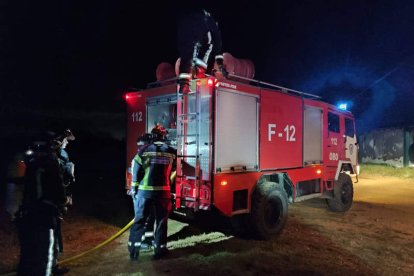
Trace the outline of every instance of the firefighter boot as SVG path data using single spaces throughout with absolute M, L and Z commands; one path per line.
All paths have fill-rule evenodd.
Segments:
M 170 253 L 168 249 L 166 248 L 158 248 L 158 250 L 155 246 L 154 254 L 152 258 L 154 259 L 152 260 L 157 260 L 161 259 L 165 257 Z
M 197 74 L 196 72 L 196 78 L 204 78 L 206 75 L 206 69 L 202 67 L 197 67 L 196 69 L 197 71 L 196 70 Z
M 182 73 L 179 75 L 178 84 L 179 88 L 179 93 L 181 94 L 190 92 L 189 84 L 190 84 L 191 75 L 186 73 Z
M 69 269 L 66 267 L 64 267 L 56 265 L 57 266 L 53 267 L 52 271 L 52 275 L 55 276 L 59 275 L 63 275 L 69 272 Z
M 198 58 L 194 58 L 192 64 L 192 77 L 195 78 L 203 78 L 206 76 L 207 64 L 202 60 Z
M 130 243 L 132 242 L 128 242 L 128 248 L 130 255 L 130 260 L 133 261 L 137 261 L 139 256 L 140 245 L 136 246 L 132 244 Z
M 133 261 L 137 261 L 139 256 L 139 250 L 133 249 L 135 250 L 130 251 L 130 260 Z

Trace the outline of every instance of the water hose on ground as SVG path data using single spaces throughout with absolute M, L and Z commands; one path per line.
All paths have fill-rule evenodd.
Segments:
M 117 238 L 130 228 L 134 222 L 133 218 L 130 222 L 119 231 L 115 234 L 103 242 L 92 248 L 86 251 L 74 256 L 64 260 L 58 262 L 58 264 L 62 264 L 70 262 L 90 253 L 102 247 L 111 242 Z M 3 274 L 0 274 L 0 276 L 15 276 L 16 272 L 14 271 L 12 272 L 7 273 Z
M 117 238 L 130 228 L 134 222 L 134 220 L 133 218 L 130 222 L 119 231 L 115 234 L 103 242 L 92 248 L 86 251 L 74 256 L 58 262 L 58 264 L 62 264 L 67 263 L 79 258 L 92 252 L 102 247 L 111 242 Z

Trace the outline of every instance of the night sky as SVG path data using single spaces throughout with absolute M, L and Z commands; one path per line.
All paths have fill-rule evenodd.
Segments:
M 201 1 L 219 23 L 223 39 L 223 50 L 239 58 L 249 58 L 255 63 L 256 79 L 323 96 L 325 100 L 334 103 L 340 100 L 352 100 L 351 110 L 357 115 L 359 128 L 363 131 L 378 127 L 414 124 L 414 118 L 411 109 L 414 103 L 414 1 L 405 0 L 391 1 L 366 0 L 332 1 Z M 26 114 L 48 112 L 78 112 L 84 116 L 91 112 L 122 113 L 124 109 L 122 96 L 127 88 L 145 88 L 146 83 L 155 81 L 155 68 L 162 61 L 174 63 L 178 57 L 175 40 L 177 19 L 181 1 L 130 1 L 80 1 L 76 0 L 48 1 L 22 1 L 0 0 L 0 40 L 1 46 L 0 83 L 0 109 L 3 119 L 12 115 L 24 110 Z

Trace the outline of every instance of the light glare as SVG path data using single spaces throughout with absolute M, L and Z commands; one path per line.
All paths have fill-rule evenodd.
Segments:
M 347 110 L 347 103 L 340 103 L 338 106 L 339 109 L 343 110 Z

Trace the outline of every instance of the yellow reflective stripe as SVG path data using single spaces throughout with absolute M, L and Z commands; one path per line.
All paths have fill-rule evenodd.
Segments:
M 175 180 L 176 176 L 176 171 L 173 171 L 170 176 L 170 181 L 173 182 Z
M 139 182 L 136 182 L 132 181 L 131 186 L 134 187 L 139 186 Z
M 140 187 L 139 185 L 139 190 L 154 191 L 164 191 L 162 190 L 166 191 L 170 190 L 170 186 L 153 186 L 141 185 Z
M 139 155 L 137 155 L 139 154 L 135 155 L 134 159 L 137 163 L 141 165 L 142 163 L 142 161 Z
M 143 157 L 158 156 L 168 157 L 171 158 L 175 158 L 175 154 L 168 153 L 164 152 L 146 152 L 142 154 Z

